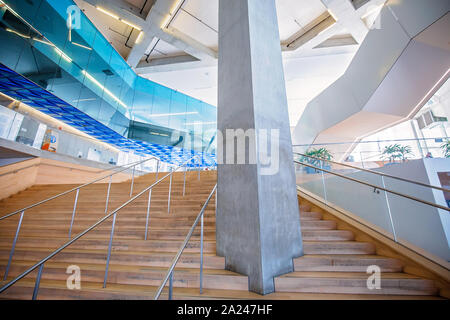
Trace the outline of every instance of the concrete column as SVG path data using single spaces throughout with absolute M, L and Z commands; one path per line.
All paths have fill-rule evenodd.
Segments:
M 275 0 L 219 0 L 219 79 L 218 128 L 224 137 L 218 144 L 218 158 L 227 159 L 230 155 L 228 150 L 234 149 L 234 139 L 227 139 L 227 130 L 255 130 L 256 136 L 249 133 L 250 140 L 255 139 L 256 144 L 246 143 L 244 153 L 246 157 L 245 164 L 229 163 L 218 165 L 217 221 L 217 253 L 225 258 L 227 269 L 249 276 L 249 290 L 262 294 L 274 292 L 273 277 L 293 271 L 293 258 L 303 255 L 299 215 L 288 113 Z M 264 135 L 262 130 L 279 133 L 279 137 L 269 143 L 272 148 L 270 155 L 272 163 L 277 163 L 274 175 L 267 172 L 261 154 L 263 147 L 260 143 Z M 233 157 L 236 162 L 240 151 L 238 147 L 237 154 Z M 249 161 L 255 155 L 256 161 Z

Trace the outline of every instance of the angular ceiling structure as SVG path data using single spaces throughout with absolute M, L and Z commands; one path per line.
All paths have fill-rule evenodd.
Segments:
M 450 2 L 445 0 L 422 1 L 418 0 L 389 0 L 382 9 L 379 19 L 367 36 L 343 76 L 336 81 L 308 104 L 293 133 L 293 145 L 308 145 L 314 143 L 331 143 L 341 141 L 357 141 L 366 136 L 411 118 L 415 115 L 449 77 L 450 59 L 450 46 L 448 29 L 450 31 Z M 349 150 L 335 150 L 336 147 L 331 147 L 335 153 L 343 153 Z

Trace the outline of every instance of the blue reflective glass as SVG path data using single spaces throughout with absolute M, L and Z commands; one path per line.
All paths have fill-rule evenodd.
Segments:
M 66 122 L 94 136 L 106 139 L 104 129 L 100 124 L 109 129 L 110 141 L 114 136 L 114 143 L 123 148 L 128 148 L 148 154 L 155 152 L 182 154 L 187 152 L 184 148 L 201 151 L 208 150 L 215 126 L 216 114 L 215 107 L 138 76 L 81 11 L 76 15 L 77 8 L 72 0 L 39 0 L 33 1 L 9 0 L 4 2 L 9 6 L 0 8 L 0 20 L 8 28 L 0 30 L 0 40 L 8 45 L 8 50 L 0 51 L 0 62 L 20 74 L 24 75 L 45 91 L 38 92 L 38 96 L 52 95 L 51 100 L 61 98 L 55 106 L 49 106 L 41 100 L 32 100 L 28 95 L 34 94 L 33 91 L 12 87 L 0 87 L 4 93 L 28 102 L 37 109 Z M 151 143 L 152 138 L 148 137 L 141 141 L 134 141 L 126 138 L 130 133 L 130 122 L 161 130 L 158 144 Z M 69 29 L 67 21 L 70 16 L 72 25 Z M 14 81 L 27 81 L 17 76 Z M 62 110 L 57 104 L 64 105 Z

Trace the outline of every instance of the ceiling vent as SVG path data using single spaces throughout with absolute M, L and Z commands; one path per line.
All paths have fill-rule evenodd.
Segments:
M 425 128 L 431 128 L 444 122 L 448 121 L 446 117 L 441 117 L 435 116 L 431 110 L 429 110 L 424 113 L 418 117 L 416 119 L 421 130 Z

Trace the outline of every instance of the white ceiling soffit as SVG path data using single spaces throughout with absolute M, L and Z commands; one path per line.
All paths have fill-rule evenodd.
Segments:
M 140 75 L 179 91 L 215 105 L 217 100 L 217 58 L 218 0 L 159 0 L 153 5 L 154 0 L 149 0 L 141 13 L 139 13 L 146 0 L 75 0 L 97 27 L 121 54 L 125 58 L 133 56 L 134 62 L 128 61 Z M 369 27 L 378 14 L 372 9 L 386 0 L 373 0 L 363 3 L 356 11 L 350 0 L 276 0 L 281 43 L 285 67 L 286 83 L 291 124 L 296 123 L 308 102 L 338 78 L 345 70 L 359 47 L 359 39 L 367 33 Z M 128 42 L 126 41 L 132 28 L 121 22 L 97 10 L 94 5 L 100 5 L 123 18 L 142 27 L 145 35 L 139 45 L 135 44 L 138 32 L 133 32 Z M 175 11 L 168 27 L 161 29 L 161 22 L 168 16 L 161 11 L 162 6 L 166 8 L 166 13 L 178 3 L 183 5 Z M 161 18 L 156 25 L 155 19 L 149 19 L 156 15 Z M 308 65 L 314 66 L 319 73 L 312 71 Z M 126 48 L 125 43 L 133 48 Z

